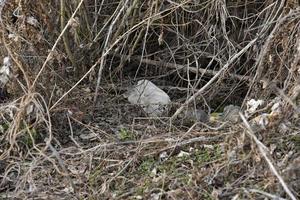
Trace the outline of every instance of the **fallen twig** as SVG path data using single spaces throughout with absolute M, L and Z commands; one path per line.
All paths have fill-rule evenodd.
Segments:
M 283 200 L 287 200 L 284 198 L 282 198 L 272 194 L 259 190 L 255 189 L 245 189 L 248 191 L 254 193 L 258 193 L 263 195 L 272 199 Z
M 259 150 L 261 154 L 268 164 L 271 171 L 278 179 L 283 188 L 287 194 L 292 200 L 296 200 L 297 199 L 290 190 L 285 182 L 276 169 L 271 160 L 268 156 L 268 148 L 261 142 L 258 139 L 255 135 L 250 125 L 242 113 L 240 112 L 239 114 L 248 131 L 247 130 L 248 135 L 252 138 L 258 147 Z
M 172 122 L 183 110 L 186 106 L 187 106 L 206 90 L 223 72 L 225 72 L 232 63 L 243 54 L 253 45 L 254 45 L 258 38 L 256 38 L 251 41 L 240 51 L 232 57 L 229 60 L 212 78 L 200 89 L 185 102 L 174 114 L 171 118 L 170 121 Z
M 137 60 L 142 63 L 157 66 L 170 68 L 178 70 L 189 70 L 189 72 L 197 73 L 200 72 L 200 73 L 215 76 L 218 72 L 218 71 L 207 69 L 199 68 L 188 66 L 178 64 L 174 63 L 170 63 L 162 61 L 158 61 L 145 58 L 144 58 L 141 56 L 136 56 L 122 55 L 118 55 L 114 54 L 114 56 L 125 58 L 127 60 Z M 249 82 L 253 80 L 253 77 L 249 76 L 245 76 L 231 73 L 228 73 L 228 76 L 231 78 Z

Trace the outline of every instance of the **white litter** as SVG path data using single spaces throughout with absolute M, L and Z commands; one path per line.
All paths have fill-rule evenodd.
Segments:
M 270 114 L 266 113 L 263 113 L 254 118 L 250 120 L 250 124 L 253 130 L 253 131 L 266 130 L 266 129 L 270 123 Z
M 159 159 L 161 162 L 162 162 L 167 160 L 168 159 L 168 155 L 166 151 L 165 151 L 161 153 L 160 152 Z
M 31 25 L 35 27 L 37 27 L 39 22 L 38 21 L 37 19 L 32 16 L 28 16 L 30 17 L 27 17 L 26 22 Z
M 246 113 L 246 114 L 248 118 L 249 114 L 253 114 L 256 110 L 264 104 L 264 101 L 262 100 L 258 100 L 252 99 L 248 101 L 247 104 L 247 109 L 245 113 Z
M 138 81 L 137 85 L 123 95 L 128 98 L 128 100 L 131 104 L 140 105 L 143 109 L 149 116 L 154 117 L 162 116 L 167 109 L 171 101 L 169 96 L 162 89 L 158 88 L 155 84 L 148 80 L 142 80 Z
M 186 157 L 190 156 L 190 153 L 184 151 L 180 151 L 180 153 L 176 156 L 179 158 Z
M 11 65 L 12 67 L 11 61 L 9 57 L 5 57 L 3 60 L 3 64 L 1 68 L 0 69 L 0 87 L 4 87 L 8 82 L 10 79 L 12 75 L 11 70 Z
M 282 114 L 282 111 L 283 107 L 282 109 L 283 106 L 281 102 L 277 102 L 275 103 L 274 103 L 271 109 L 271 114 L 275 114 L 274 113 L 278 114 Z

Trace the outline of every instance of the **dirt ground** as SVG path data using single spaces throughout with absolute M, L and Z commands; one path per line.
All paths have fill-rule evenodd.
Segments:
M 229 1 L 213 0 L 204 2 L 198 1 L 109 1 L 105 0 L 51 1 L 16 0 L 0 2 L 0 57 L 2 61 L 0 71 L 0 199 L 177 199 L 300 199 L 300 125 L 299 116 L 300 78 L 299 2 L 292 0 L 272 1 Z M 131 104 L 123 94 L 142 79 L 150 80 L 170 96 L 171 102 L 167 111 L 158 117 L 150 117 L 141 106 Z M 183 119 L 178 113 L 188 106 L 203 109 L 209 116 L 209 123 Z M 233 117 L 225 111 L 228 105 L 240 108 Z

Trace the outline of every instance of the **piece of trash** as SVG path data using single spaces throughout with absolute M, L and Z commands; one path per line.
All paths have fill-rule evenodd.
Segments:
M 169 96 L 162 89 L 158 88 L 155 84 L 148 80 L 142 80 L 138 81 L 137 85 L 124 94 L 124 97 L 128 98 L 128 100 L 131 104 L 140 105 L 147 114 L 152 117 L 156 117 L 161 116 L 166 112 L 171 101 Z
M 263 128 L 265 129 L 269 123 L 269 114 L 265 114 L 265 113 L 261 115 L 260 114 L 258 124 Z
M 15 34 L 11 33 L 8 35 L 8 38 L 14 41 L 14 42 L 18 42 L 19 40 L 19 36 Z
M 162 194 L 160 193 L 152 193 L 150 196 L 150 200 L 159 200 L 161 198 Z
M 33 113 L 34 111 L 34 104 L 29 104 L 26 108 L 26 115 L 29 115 Z
M 215 148 L 213 147 L 215 146 L 211 145 L 204 144 L 203 147 L 207 149 L 213 150 Z
M 0 87 L 3 88 L 4 88 L 6 84 L 7 84 L 11 77 L 12 76 L 11 71 L 11 65 L 12 67 L 11 61 L 9 57 L 4 57 L 3 62 L 3 64 L 0 70 Z
M 262 100 L 258 100 L 252 99 L 248 101 L 246 105 L 247 105 L 247 109 L 246 112 L 247 114 L 251 114 L 255 112 L 258 108 L 264 104 L 264 101 Z
M 271 109 L 271 111 L 270 115 L 274 116 L 278 116 L 282 115 L 282 111 L 283 107 L 282 109 L 283 106 L 281 102 L 277 102 L 275 103 L 274 103 Z
M 161 153 L 160 152 L 159 159 L 161 162 L 162 162 L 167 160 L 168 159 L 168 155 L 166 151 L 165 151 Z
M 277 146 L 276 144 L 270 144 L 269 151 L 271 155 L 276 151 L 274 150 L 278 147 Z
M 262 113 L 262 114 L 254 118 L 250 121 L 250 124 L 254 131 L 265 130 L 266 130 L 266 129 L 270 123 L 270 114 L 266 113 Z
M 39 26 L 38 25 L 38 20 L 32 16 L 30 16 L 26 18 L 26 22 L 31 25 L 35 27 Z
M 73 187 L 65 187 L 62 191 L 69 194 L 72 193 L 74 193 L 74 191 Z
M 180 151 L 180 152 L 177 156 L 178 158 L 185 157 L 189 157 L 190 155 L 191 154 L 184 151 Z
M 157 175 L 157 168 L 153 168 L 151 171 L 150 176 L 153 177 Z
M 69 22 L 71 27 L 76 28 L 80 26 L 79 19 L 80 18 L 76 17 L 69 20 L 71 21 Z
M 5 129 L 3 125 L 0 125 L 0 134 L 3 134 L 5 131 Z

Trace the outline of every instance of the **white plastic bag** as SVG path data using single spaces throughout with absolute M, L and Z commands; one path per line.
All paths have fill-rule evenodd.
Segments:
M 167 109 L 171 101 L 169 96 L 162 90 L 155 85 L 155 84 L 148 80 L 141 80 L 139 81 L 138 81 L 137 85 L 124 94 L 125 97 L 127 97 L 129 102 L 133 104 L 137 104 L 141 106 L 142 106 L 143 110 L 150 116 L 155 117 L 162 116 L 162 115 Z

